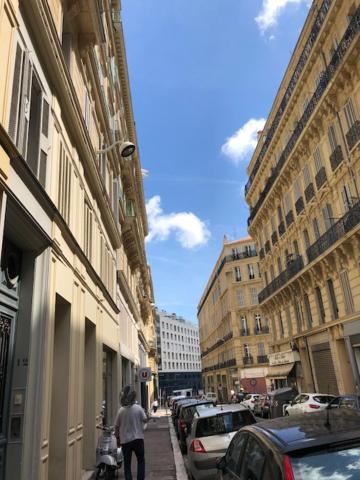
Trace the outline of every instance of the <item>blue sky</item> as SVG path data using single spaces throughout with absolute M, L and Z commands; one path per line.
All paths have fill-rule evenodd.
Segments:
M 197 305 L 222 246 L 224 233 L 231 239 L 246 235 L 247 206 L 244 199 L 243 188 L 246 181 L 246 166 L 250 157 L 256 135 L 268 113 L 309 9 L 309 0 L 122 0 L 122 10 L 132 95 L 142 166 L 150 172 L 144 180 L 145 195 L 148 206 L 150 233 L 147 243 L 147 254 L 153 277 L 156 304 L 170 312 L 175 312 L 196 323 Z

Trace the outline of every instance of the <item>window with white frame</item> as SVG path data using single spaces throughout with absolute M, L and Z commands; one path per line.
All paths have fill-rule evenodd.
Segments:
M 262 324 L 261 315 L 259 314 L 255 314 L 254 318 L 255 322 L 255 328 L 257 332 L 261 332 L 262 330 Z
M 328 138 L 331 152 L 334 152 L 338 145 L 337 137 L 336 133 L 335 124 L 331 124 L 328 128 Z
M 357 119 L 355 110 L 353 102 L 351 98 L 350 97 L 344 106 L 344 112 L 348 128 L 349 130 L 353 126 Z
M 263 342 L 261 342 L 257 344 L 258 352 L 258 356 L 265 356 L 265 346 Z
M 92 230 L 93 226 L 92 219 L 92 210 L 89 203 L 85 200 L 84 217 L 84 252 L 88 259 L 91 261 L 92 255 Z
M 248 358 L 251 358 L 251 348 L 249 344 L 244 344 L 244 356 Z
M 301 179 L 300 176 L 298 176 L 295 181 L 294 184 L 294 189 L 295 201 L 297 201 L 302 195 L 301 183 Z
M 319 146 L 314 150 L 313 155 L 314 161 L 316 173 L 318 173 L 321 169 L 323 167 L 322 160 L 321 152 Z
M 257 288 L 255 287 L 251 287 L 250 290 L 251 304 L 253 305 L 257 305 L 258 303 L 258 295 Z
M 245 306 L 245 302 L 244 291 L 242 288 L 238 288 L 237 287 L 236 292 L 237 305 L 241 307 Z
M 354 302 L 349 280 L 347 270 L 342 270 L 344 271 L 340 272 L 340 276 L 339 276 L 342 289 L 344 298 L 345 306 L 345 310 L 346 314 L 348 314 L 353 313 L 354 309 Z
M 249 264 L 247 265 L 248 271 L 248 276 L 250 280 L 255 278 L 254 268 L 253 264 Z
M 311 177 L 309 165 L 305 165 L 303 168 L 303 174 L 305 189 L 311 182 Z
M 241 333 L 247 335 L 248 331 L 247 321 L 246 316 L 241 316 L 240 319 L 240 323 Z
M 62 142 L 60 142 L 59 176 L 58 187 L 58 208 L 60 213 L 64 219 L 69 226 L 70 220 L 70 211 L 71 202 L 72 194 L 71 196 L 72 174 L 72 166 L 70 158 Z
M 234 267 L 234 275 L 235 281 L 241 281 L 241 270 L 239 266 L 235 266 L 237 267 Z

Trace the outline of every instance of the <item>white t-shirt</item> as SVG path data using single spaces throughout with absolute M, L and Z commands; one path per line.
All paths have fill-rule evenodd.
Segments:
M 133 405 L 120 408 L 115 421 L 115 432 L 119 435 L 121 444 L 125 444 L 137 439 L 144 439 L 144 425 L 148 420 L 146 415 L 143 409 L 140 405 L 134 404 Z

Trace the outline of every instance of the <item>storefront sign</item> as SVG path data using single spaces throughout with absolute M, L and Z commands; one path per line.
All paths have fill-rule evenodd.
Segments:
M 151 373 L 151 368 L 139 368 L 138 373 L 139 381 L 142 382 L 147 382 L 151 381 L 152 374 Z
M 277 365 L 281 365 L 291 363 L 293 363 L 297 361 L 300 361 L 299 352 L 290 350 L 288 351 L 274 353 L 269 355 L 269 362 L 270 366 Z

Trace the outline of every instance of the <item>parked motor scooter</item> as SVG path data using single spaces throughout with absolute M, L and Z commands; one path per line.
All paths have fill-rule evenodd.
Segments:
M 99 426 L 97 427 L 103 431 L 103 435 L 98 439 L 96 451 L 96 479 L 103 478 L 106 480 L 114 479 L 118 469 L 120 469 L 123 461 L 122 449 L 117 447 L 117 441 L 115 435 L 113 426 Z

